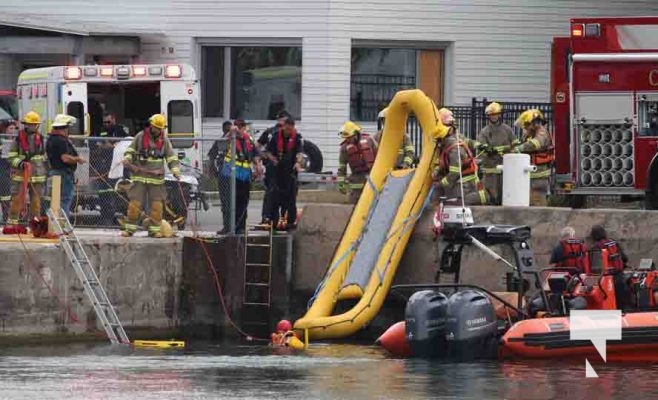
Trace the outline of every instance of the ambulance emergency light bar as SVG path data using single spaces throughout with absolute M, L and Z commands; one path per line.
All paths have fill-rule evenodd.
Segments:
M 600 37 L 601 31 L 600 24 L 596 23 L 590 23 L 586 24 L 579 23 L 575 24 L 572 24 L 571 29 L 571 37 Z
M 164 78 L 178 78 L 182 77 L 182 65 L 173 64 L 171 65 L 166 65 L 163 70 L 163 66 L 145 66 L 141 65 L 127 66 L 85 66 L 83 71 L 82 67 L 74 66 L 66 66 L 64 72 L 64 79 L 69 80 L 79 80 L 83 77 L 92 77 L 111 78 L 115 76 L 118 79 L 127 79 L 133 77 L 140 77 L 151 76 L 162 76 L 164 71 Z

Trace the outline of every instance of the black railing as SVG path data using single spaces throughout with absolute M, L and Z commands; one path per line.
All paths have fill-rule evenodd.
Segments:
M 473 98 L 470 106 L 447 106 L 453 113 L 459 132 L 463 135 L 471 139 L 476 139 L 478 134 L 486 125 L 488 120 L 484 112 L 486 107 L 492 102 L 485 98 L 481 99 Z M 504 122 L 512 127 L 516 135 L 520 138 L 522 134 L 521 129 L 513 125 L 520 114 L 525 110 L 535 108 L 540 110 L 544 115 L 548 123 L 547 128 L 551 133 L 553 129 L 552 110 L 552 103 L 520 102 L 508 102 L 500 101 L 503 107 L 503 111 L 502 118 Z M 415 147 L 416 152 L 419 156 L 422 149 L 422 130 L 418 122 L 414 117 L 409 117 L 407 124 L 407 133 L 410 135 Z
M 414 76 L 389 75 L 353 74 L 351 77 L 351 95 L 350 97 L 351 119 L 357 121 L 371 121 L 376 120 L 378 113 L 393 96 L 400 90 L 412 89 L 416 87 L 416 80 Z

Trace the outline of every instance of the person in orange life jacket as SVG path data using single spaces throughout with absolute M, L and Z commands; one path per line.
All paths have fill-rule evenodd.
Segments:
M 586 247 L 583 241 L 575 237 L 575 229 L 569 226 L 565 226 L 561 231 L 559 244 L 553 249 L 549 263 L 551 267 L 562 268 L 572 268 L 577 269 L 579 273 L 584 272 L 587 259 L 587 254 Z
M 0 121 L 0 135 L 7 135 L 7 136 L 0 138 L 0 211 L 2 215 L 5 223 L 9 216 L 9 212 L 11 196 L 11 187 L 10 164 L 6 157 L 8 154 L 11 140 L 18 134 L 18 128 L 16 122 L 12 121 Z
M 286 229 L 290 230 L 296 227 L 297 208 L 296 204 L 297 190 L 297 175 L 302 170 L 301 161 L 302 146 L 301 135 L 295 128 L 295 120 L 291 117 L 287 117 L 283 125 L 269 141 L 265 150 L 265 154 L 274 170 L 272 184 L 268 186 L 269 196 L 271 196 L 271 208 L 269 212 L 272 222 L 278 222 L 280 216 L 287 214 Z
M 275 332 L 271 334 L 271 340 L 270 345 L 277 347 L 281 347 L 286 346 L 288 341 L 290 337 L 294 336 L 294 332 L 292 330 L 292 325 L 290 321 L 286 320 L 282 320 L 277 323 Z
M 275 169 L 273 165 L 270 164 L 268 158 L 264 157 L 263 162 L 265 173 L 263 183 L 265 190 L 262 209 L 262 220 L 260 225 L 264 227 L 270 226 L 273 217 L 270 215 L 272 208 L 272 201 L 268 187 L 273 181 L 273 177 Z M 291 114 L 284 110 L 276 114 L 277 124 L 265 130 L 259 137 L 256 142 L 257 149 L 261 152 L 265 152 L 266 146 L 275 134 L 283 127 L 284 123 L 287 118 L 292 118 Z
M 432 176 L 437 189 L 434 194 L 433 202 L 436 206 L 438 197 L 446 197 L 449 203 L 461 204 L 462 189 L 463 185 L 464 204 L 469 205 L 484 205 L 489 201 L 488 194 L 478 176 L 478 170 L 475 159 L 469 146 L 478 147 L 477 142 L 466 139 L 459 138 L 457 132 L 454 118 L 450 110 L 443 108 L 439 112 L 439 117 L 444 125 L 450 128 L 448 133 L 439 143 L 437 149 L 438 155 L 435 159 L 435 163 Z
M 41 123 L 40 117 L 35 111 L 30 111 L 23 117 L 22 122 L 24 129 L 19 132 L 17 136 L 12 142 L 8 155 L 8 161 L 11 166 L 11 202 L 7 224 L 3 230 L 4 234 L 15 234 L 26 233 L 25 225 L 19 221 L 20 215 L 24 209 L 28 194 L 30 198 L 30 213 L 32 218 L 38 218 L 41 213 L 41 196 L 47 173 L 46 166 L 45 141 L 38 128 Z
M 149 119 L 149 126 L 137 134 L 124 154 L 123 164 L 132 172 L 131 178 L 134 183 L 128 194 L 130 201 L 128 207 L 127 216 L 121 235 L 125 237 L 131 237 L 137 229 L 137 224 L 142 210 L 142 206 L 147 198 L 150 203 L 150 217 L 148 229 L 149 237 L 162 238 L 161 225 L 166 194 L 165 183 L 165 162 L 176 179 L 180 179 L 180 172 L 178 156 L 173 152 L 173 147 L 165 132 L 167 125 L 166 117 L 161 114 L 154 114 Z
M 114 216 L 116 211 L 116 207 L 120 205 L 120 199 L 114 189 L 118 179 L 110 179 L 108 176 L 113 167 L 112 164 L 114 147 L 116 142 L 107 140 L 90 140 L 89 145 L 91 154 L 90 161 L 90 174 L 94 182 L 94 186 L 97 192 L 101 209 L 101 224 L 106 226 L 115 224 Z M 99 133 L 97 130 L 93 135 L 100 139 L 117 138 L 123 138 L 129 135 L 129 130 L 124 126 L 116 123 L 116 115 L 111 112 L 104 112 L 102 120 L 103 126 Z
M 607 250 L 608 254 L 608 271 L 601 271 L 605 274 L 614 274 L 614 279 L 617 308 L 622 309 L 629 304 L 629 289 L 628 278 L 623 273 L 624 268 L 626 268 L 628 262 L 628 258 L 618 242 L 609 238 L 605 229 L 600 225 L 594 225 L 591 229 L 589 237 L 593 243 L 590 247 L 591 250 Z M 590 257 L 596 256 L 596 253 L 591 252 Z
M 79 156 L 73 144 L 70 139 L 68 130 L 70 126 L 74 125 L 78 122 L 76 118 L 65 114 L 58 114 L 52 124 L 52 131 L 48 137 L 46 144 L 46 150 L 50 167 L 49 176 L 57 175 L 61 177 L 61 210 L 70 218 L 71 207 L 75 191 L 75 179 L 74 175 L 78 164 L 83 164 L 87 161 Z
M 243 119 L 234 120 L 234 125 L 228 133 L 229 137 L 233 136 L 235 139 L 236 156 L 235 161 L 235 220 L 236 234 L 240 234 L 244 233 L 249 200 L 250 188 L 252 177 L 252 163 L 256 168 L 256 174 L 262 173 L 262 166 L 253 140 L 247 132 L 247 124 Z M 227 195 L 222 196 L 222 211 L 224 228 L 217 233 L 222 234 L 229 233 L 230 229 L 231 200 L 230 191 L 232 158 L 231 149 L 228 149 L 225 156 L 222 167 L 219 173 L 221 181 L 225 186 L 220 188 L 220 193 L 224 193 Z
M 377 144 L 370 135 L 363 133 L 361 127 L 351 121 L 347 121 L 342 127 L 339 134 L 343 140 L 340 144 L 339 163 L 337 174 L 339 190 L 343 193 L 349 193 L 350 198 L 350 202 L 354 204 L 358 201 L 376 157 L 377 149 Z M 349 166 L 351 174 L 347 178 L 347 167 Z
M 554 151 L 551 139 L 545 127 L 546 121 L 542 113 L 536 109 L 532 109 L 522 112 L 514 124 L 523 129 L 522 143 L 517 146 L 512 150 L 515 152 L 528 153 L 531 159 L 530 162 L 537 167 L 536 171 L 530 173 L 531 183 L 531 194 L 530 205 L 535 206 L 546 206 L 546 202 L 550 184 L 549 180 L 551 173 L 552 163 L 554 159 Z

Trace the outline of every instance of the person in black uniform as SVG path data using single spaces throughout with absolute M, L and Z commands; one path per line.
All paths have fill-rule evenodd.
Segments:
M 272 207 L 272 203 L 268 188 L 271 184 L 273 180 L 274 166 L 270 163 L 268 157 L 263 157 L 263 165 L 265 168 L 265 174 L 263 183 L 265 187 L 265 192 L 263 200 L 261 226 L 265 227 L 269 227 L 272 221 L 276 222 L 271 214 Z M 292 117 L 287 111 L 283 110 L 277 114 L 277 124 L 267 129 L 261 134 L 257 140 L 256 145 L 259 150 L 264 151 L 264 150 L 272 138 L 283 126 L 285 120 Z
M 283 125 L 274 135 L 266 146 L 265 155 L 269 162 L 273 171 L 268 187 L 268 194 L 271 198 L 271 206 L 269 214 L 275 224 L 279 220 L 279 215 L 288 214 L 283 229 L 290 230 L 296 228 L 296 220 L 297 208 L 296 204 L 297 190 L 297 180 L 298 172 L 302 170 L 300 153 L 302 152 L 302 146 L 301 135 L 295 130 L 295 120 L 288 116 L 284 121 Z
M 115 191 L 115 185 L 118 179 L 110 179 L 108 175 L 113 167 L 112 164 L 114 147 L 117 141 L 113 140 L 102 140 L 105 139 L 116 139 L 123 138 L 129 135 L 129 130 L 124 126 L 116 123 L 116 115 L 110 111 L 103 114 L 103 128 L 98 132 L 93 132 L 95 137 L 100 139 L 90 140 L 89 145 L 91 154 L 90 161 L 91 168 L 90 172 L 99 200 L 101 216 L 101 225 L 108 226 L 115 225 L 116 222 L 114 218 L 117 207 L 121 201 L 118 197 Z

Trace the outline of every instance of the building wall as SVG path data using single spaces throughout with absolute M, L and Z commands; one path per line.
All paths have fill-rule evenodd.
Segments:
M 551 37 L 569 34 L 569 17 L 585 16 L 658 15 L 658 2 L 650 0 L 607 1 L 595 0 L 566 1 L 522 0 L 481 0 L 462 2 L 442 0 L 289 0 L 284 3 L 264 0 L 224 1 L 204 0 L 118 0 L 111 2 L 97 0 L 64 2 L 5 0 L 0 7 L 0 11 L 42 13 L 50 18 L 108 24 L 124 32 L 134 28 L 164 31 L 166 35 L 149 35 L 142 38 L 143 59 L 150 62 L 169 61 L 186 61 L 198 66 L 198 50 L 196 38 L 233 38 L 301 38 L 303 49 L 302 120 L 300 129 L 307 137 L 320 145 L 329 168 L 336 167 L 338 139 L 336 133 L 343 122 L 349 118 L 350 59 L 352 40 L 384 43 L 392 41 L 441 43 L 446 46 L 445 104 L 466 104 L 473 96 L 508 101 L 548 101 Z M 205 119 L 204 132 L 210 135 L 219 134 L 221 119 Z

